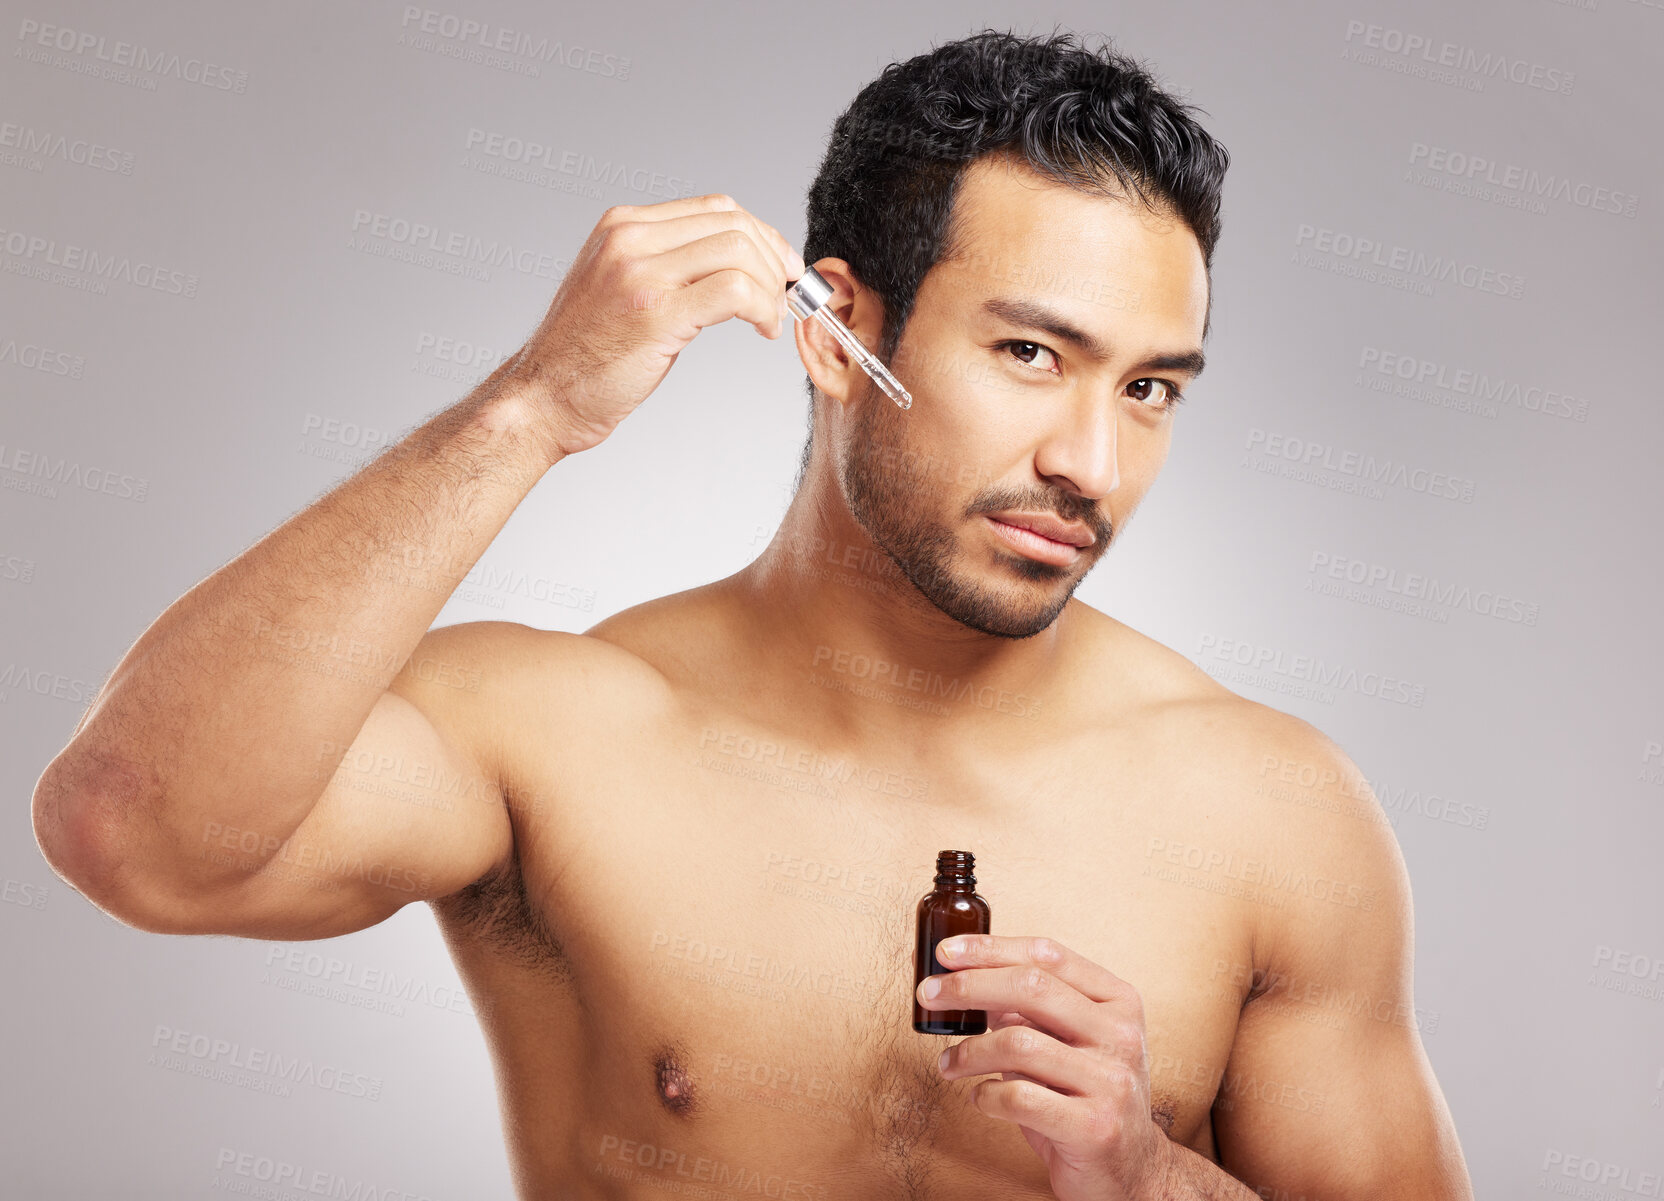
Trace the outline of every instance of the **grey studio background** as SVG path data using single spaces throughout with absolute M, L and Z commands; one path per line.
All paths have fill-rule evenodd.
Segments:
M 0 1193 L 17 1198 L 207 1198 L 250 1185 L 222 1168 L 228 1153 L 285 1162 L 380 1195 L 450 1201 L 511 1196 L 487 1049 L 425 905 L 350 937 L 305 945 L 141 934 L 106 917 L 50 872 L 30 832 L 32 787 L 122 653 L 173 599 L 483 377 L 534 329 L 571 257 L 606 206 L 725 190 L 802 246 L 804 197 L 834 117 L 882 66 L 983 27 L 1109 35 L 1193 103 L 1231 152 L 1206 375 L 1189 393 L 1162 478 L 1078 596 L 1188 656 L 1236 691 L 1314 722 L 1358 762 L 1392 817 L 1415 887 L 1417 1014 L 1481 1198 L 1573 1191 L 1589 1162 L 1628 1176 L 1582 1196 L 1629 1197 L 1664 1168 L 1664 934 L 1658 864 L 1664 817 L 1664 653 L 1659 633 L 1660 391 L 1653 381 L 1664 257 L 1664 5 L 1658 0 L 1436 4 L 1324 3 L 676 5 L 122 4 L 0 5 L 0 432 L 1 1012 Z M 553 469 L 520 508 L 436 624 L 496 618 L 576 632 L 631 604 L 729 575 L 762 549 L 786 505 L 806 422 L 795 351 L 732 321 L 701 334 L 653 397 L 604 444 Z M 296 1057 L 377 1082 L 371 1097 L 278 1080 L 222 1083 L 153 1060 L 161 1029 Z M 561 54 L 485 53 L 453 30 L 464 19 L 561 46 Z M 412 226 L 515 248 L 496 266 L 422 248 Z M 113 64 L 117 42 L 141 48 L 150 66 Z

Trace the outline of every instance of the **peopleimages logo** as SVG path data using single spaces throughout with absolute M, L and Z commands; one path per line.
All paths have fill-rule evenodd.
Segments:
M 55 460 L 48 454 L 26 448 L 0 443 L 0 487 L 54 497 L 58 495 L 58 485 L 139 502 L 147 500 L 149 479 L 129 475 L 63 457 Z
M 1417 280 L 1449 283 L 1487 293 L 1518 299 L 1523 295 L 1524 278 L 1519 275 L 1441 255 L 1432 255 L 1400 245 L 1388 245 L 1377 239 L 1301 222 L 1297 227 L 1296 252 L 1313 251 L 1347 262 L 1400 273 Z
M 15 155 L 0 154 L 0 162 L 29 158 L 54 159 L 100 171 L 129 175 L 133 173 L 135 159 L 133 154 L 81 138 L 10 122 L 0 122 L 0 147 L 7 151 L 16 151 Z
M 599 161 L 594 155 L 561 149 L 543 142 L 471 127 L 465 138 L 465 151 L 514 164 L 574 178 L 585 183 L 599 183 L 643 194 L 674 198 L 685 198 L 695 195 L 693 184 L 687 180 L 608 159 Z
M 968 700 L 982 708 L 1022 716 L 1036 716 L 1042 703 L 1038 698 L 957 676 L 950 678 L 937 671 L 890 662 L 881 656 L 864 654 L 822 644 L 817 646 L 812 659 L 810 681 L 816 683 L 821 668 L 878 686 L 919 692 L 926 699 L 959 702 Z M 936 705 L 943 713 L 948 711 L 944 706 Z
M 77 379 L 82 378 L 86 363 L 84 356 L 69 351 L 56 349 L 32 343 L 21 343 L 14 339 L 0 340 L 0 365 L 9 365 L 28 370 Z
M 1571 95 L 1575 78 L 1574 73 L 1491 50 L 1481 52 L 1470 46 L 1357 20 L 1348 20 L 1342 56 L 1370 64 L 1381 61 L 1381 65 L 1413 66 L 1421 70 L 1405 72 L 1415 74 L 1437 68 L 1479 76 L 1477 90 L 1482 90 L 1484 80 L 1500 78 L 1512 83 L 1562 95 Z M 1393 57 L 1382 62 L 1383 56 Z
M 1199 666 L 1218 678 L 1219 674 L 1283 691 L 1325 699 L 1322 695 L 1298 687 L 1351 693 L 1422 709 L 1426 695 L 1426 686 L 1381 672 L 1358 668 L 1348 663 L 1332 662 L 1319 655 L 1288 653 L 1279 648 L 1204 633 L 1200 638 L 1196 654 Z M 1243 670 L 1235 673 L 1212 670 L 1215 662 Z
M 79 73 L 98 74 L 103 72 L 85 70 L 85 63 L 57 60 L 48 52 L 53 51 L 83 59 L 88 56 L 107 70 L 128 68 L 222 91 L 245 92 L 249 76 L 247 72 L 166 51 L 157 50 L 120 40 L 111 41 L 100 35 L 25 18 L 20 23 L 14 56 L 53 66 L 65 66 Z M 147 80 L 147 90 L 154 90 L 154 80 Z
M 532 69 L 545 63 L 554 63 L 575 70 L 624 81 L 629 80 L 632 59 L 604 52 L 454 14 L 407 5 L 401 16 L 402 40 L 416 49 L 434 50 L 452 57 L 467 58 L 487 52 L 524 59 Z M 414 39 L 415 34 L 427 35 L 428 43 Z M 444 48 L 432 43 L 435 39 L 449 44 Z
M 352 1179 L 330 1170 L 312 1168 L 276 1157 L 221 1147 L 217 1154 L 212 1185 L 230 1193 L 248 1195 L 273 1201 L 283 1201 L 299 1192 L 342 1201 L 433 1201 L 426 1193 L 418 1193 L 360 1179 Z
M 498 238 L 487 239 L 464 231 L 450 230 L 399 216 L 356 209 L 353 216 L 348 248 L 425 266 L 439 268 L 483 280 L 491 278 L 486 268 L 504 266 L 527 275 L 553 280 L 562 277 L 570 261 Z
M 1621 1196 L 1657 1198 L 1664 1194 L 1664 1175 L 1657 1171 L 1639 1170 L 1631 1166 L 1575 1154 L 1556 1149 L 1548 1149 L 1545 1154 L 1540 1171 L 1551 1178 L 1542 1185 L 1546 1191 L 1603 1201 L 1607 1198 L 1615 1199 Z M 1575 1185 L 1552 1179 L 1552 1173 L 1583 1183 Z
M 1377 590 L 1410 601 L 1423 601 L 1437 609 L 1462 609 L 1483 617 L 1514 624 L 1537 625 L 1540 605 L 1485 588 L 1475 588 L 1431 575 L 1365 560 L 1338 553 L 1316 550 L 1309 559 L 1306 590 L 1326 594 L 1339 594 L 1325 588 L 1318 576 L 1356 586 L 1366 591 Z
M 148 1065 L 207 1078 L 281 1096 L 290 1096 L 294 1087 L 302 1085 L 375 1102 L 382 1096 L 383 1079 L 299 1056 L 287 1056 L 269 1049 L 160 1024 L 154 1028 Z
M 1376 458 L 1373 454 L 1346 449 L 1328 443 L 1250 427 L 1243 466 L 1254 467 L 1255 456 L 1261 456 L 1269 463 L 1287 462 L 1306 472 L 1330 472 L 1371 484 L 1398 487 L 1432 497 L 1472 504 L 1477 484 L 1471 479 L 1411 465 L 1391 458 Z
M 1466 185 L 1483 185 L 1518 194 L 1534 201 L 1559 200 L 1581 208 L 1636 218 L 1639 195 L 1509 163 L 1500 163 L 1491 158 L 1417 141 L 1411 144 L 1406 180 L 1410 182 L 1425 182 L 1420 176 L 1430 175 L 1440 181 L 1445 191 L 1453 190 L 1444 180 L 1458 181 Z M 1545 211 L 1545 206 L 1539 205 L 1536 211 Z
M 88 704 L 96 697 L 103 681 L 88 681 L 43 669 L 32 669 L 13 660 L 0 667 L 0 700 L 6 700 L 14 690 L 48 696 L 78 705 Z
M 1358 362 L 1360 384 L 1378 391 L 1391 390 L 1423 400 L 1422 390 L 1436 389 L 1476 401 L 1471 410 L 1492 418 L 1504 407 L 1513 407 L 1520 411 L 1583 422 L 1589 417 L 1590 398 L 1524 383 L 1515 379 L 1382 347 L 1362 346 Z
M 471 1016 L 477 1016 L 462 985 L 443 982 L 436 984 L 415 974 L 402 975 L 396 970 L 324 954 L 305 946 L 272 945 L 265 955 L 265 973 L 261 982 L 296 991 L 311 993 L 366 1008 L 381 1008 L 367 1002 L 384 999 L 395 1004 L 402 1017 L 402 1004 L 421 1005 Z
M 0 252 L 13 261 L 5 264 L 5 271 L 24 275 L 39 274 L 49 267 L 68 272 L 81 273 L 103 283 L 111 281 L 129 283 L 141 288 L 192 298 L 196 295 L 199 281 L 196 275 L 120 254 L 104 254 L 92 248 L 14 229 L 0 229 Z

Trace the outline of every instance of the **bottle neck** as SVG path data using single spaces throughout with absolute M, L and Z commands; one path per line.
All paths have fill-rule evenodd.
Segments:
M 974 857 L 971 852 L 943 851 L 938 856 L 934 881 L 937 890 L 974 892 L 976 887 L 974 871 Z

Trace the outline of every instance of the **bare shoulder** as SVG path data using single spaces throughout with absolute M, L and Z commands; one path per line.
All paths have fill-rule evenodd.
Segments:
M 584 747 L 616 730 L 621 719 L 636 724 L 672 710 L 685 675 L 704 669 L 724 618 L 710 585 L 640 603 L 609 617 L 582 633 L 544 630 L 509 621 L 477 621 L 436 628 L 425 635 L 391 686 L 453 738 L 467 745 L 480 765 L 507 782 L 523 775 L 523 770 L 558 755 L 561 747 Z
M 665 696 L 666 681 L 651 664 L 618 643 L 590 635 L 540 629 L 509 621 L 477 621 L 436 628 L 425 634 L 390 688 L 418 706 L 445 733 L 470 747 L 482 767 L 492 766 L 501 777 L 527 739 L 554 731 L 581 735 L 593 722 L 609 720 L 621 712 L 639 711 Z
M 1191 765 L 1229 771 L 1230 753 L 1262 745 L 1297 719 L 1231 691 L 1178 651 L 1090 606 L 1081 605 L 1084 680 L 1089 691 L 1102 692 L 1099 681 L 1110 678 L 1118 695 L 1106 698 L 1106 714 L 1118 721 L 1137 724 L 1147 736 L 1184 739 L 1190 747 L 1184 758 Z
M 454 693 L 523 700 L 526 690 L 541 691 L 546 684 L 580 680 L 589 688 L 605 691 L 650 685 L 657 674 L 647 662 L 612 640 L 583 633 L 539 629 L 514 622 L 493 620 L 462 623 L 430 630 L 420 642 L 401 676 L 406 686 L 449 687 Z
M 1397 838 L 1363 772 L 1336 741 L 1307 720 L 1233 693 L 1177 652 L 1117 622 L 1113 644 L 1145 699 L 1139 737 L 1163 761 L 1162 773 L 1184 842 L 1176 853 L 1198 860 L 1255 901 L 1254 966 L 1272 974 L 1309 980 L 1328 974 L 1339 960 L 1375 952 L 1378 981 L 1383 985 L 1404 967 L 1412 926 L 1409 879 Z
M 641 602 L 608 617 L 585 632 L 585 636 L 606 643 L 657 671 L 665 680 L 680 682 L 701 679 L 710 673 L 713 661 L 722 657 L 718 647 L 745 639 L 745 631 L 734 624 L 740 617 L 720 581 Z
M 1402 882 L 1403 861 L 1393 831 L 1363 772 L 1335 740 L 1307 720 L 1232 692 L 1179 652 L 1094 610 L 1095 618 L 1112 624 L 1099 629 L 1095 637 L 1115 659 L 1113 679 L 1131 681 L 1131 690 L 1139 699 L 1139 729 L 1151 747 L 1160 748 L 1191 796 L 1203 797 L 1207 821 L 1246 853 L 1255 851 L 1292 869 L 1328 872 L 1336 883 L 1356 886 L 1348 896 L 1366 895 L 1394 904 Z

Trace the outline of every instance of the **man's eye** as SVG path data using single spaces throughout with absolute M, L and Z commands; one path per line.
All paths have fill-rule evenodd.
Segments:
M 1160 385 L 1162 389 L 1162 398 L 1159 402 L 1148 406 L 1160 410 L 1170 409 L 1182 402 L 1184 398 L 1177 387 L 1170 381 L 1162 379 L 1145 378 L 1133 381 L 1128 388 L 1139 389 L 1146 385 Z M 1134 398 L 1144 401 L 1149 393 L 1149 388 L 1142 388 L 1144 395 L 1138 395 Z
M 1039 353 L 1051 355 L 1055 361 L 1055 353 L 1040 344 L 1031 341 L 1019 340 L 1011 340 L 1000 344 L 1000 348 L 1011 350 L 1014 356 L 1026 365 L 1033 366 L 1033 356 Z M 1051 373 L 1050 369 L 1042 367 L 1035 369 Z

